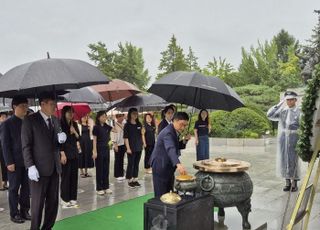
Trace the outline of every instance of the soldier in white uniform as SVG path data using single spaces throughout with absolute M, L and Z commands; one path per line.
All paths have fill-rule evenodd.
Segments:
M 297 94 L 292 91 L 287 91 L 284 96 L 284 100 L 281 101 L 276 105 L 270 108 L 267 113 L 267 117 L 271 120 L 278 121 L 278 135 L 277 168 L 277 174 L 285 179 L 286 183 L 282 191 L 290 191 L 294 192 L 298 190 L 297 183 L 299 179 L 299 171 L 298 156 L 295 149 L 298 139 L 298 133 L 300 114 L 300 109 L 296 106 L 297 98 Z

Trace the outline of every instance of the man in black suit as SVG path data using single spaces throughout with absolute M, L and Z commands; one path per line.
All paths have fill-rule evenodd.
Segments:
M 8 178 L 10 186 L 9 189 L 9 196 L 10 218 L 12 222 L 19 223 L 24 223 L 25 220 L 31 220 L 31 216 L 29 215 L 30 203 L 30 199 L 28 177 L 26 169 L 24 164 L 22 152 L 21 139 L 21 129 L 23 120 L 27 113 L 28 107 L 28 102 L 26 97 L 20 96 L 15 96 L 12 101 L 12 107 L 14 114 L 4 122 L 2 123 L 1 128 L 1 142 L 4 160 L 8 171 Z
M 28 175 L 30 180 L 31 196 L 31 214 L 32 218 L 31 223 L 31 230 L 36 230 L 40 229 L 43 209 L 45 204 L 44 222 L 41 229 L 46 230 L 52 229 L 56 219 L 58 208 L 59 176 L 61 169 L 58 134 L 61 129 L 57 118 L 53 116 L 55 111 L 56 104 L 54 95 L 47 93 L 42 93 L 39 98 L 41 110 L 26 117 L 23 122 L 21 135 L 22 139 L 22 147 L 24 160 L 25 164 L 28 169 Z
M 176 168 L 180 174 L 186 174 L 186 171 L 184 167 L 180 162 L 179 158 L 180 154 L 180 149 L 185 148 L 185 142 L 191 138 L 188 134 L 187 138 L 183 141 L 179 141 L 179 135 L 188 125 L 189 116 L 184 112 L 178 112 L 174 115 L 173 122 L 164 128 L 160 133 L 157 140 L 155 147 L 151 156 L 150 161 L 152 169 L 153 178 L 153 182 L 155 197 L 159 197 L 164 194 L 173 190 L 174 176 Z

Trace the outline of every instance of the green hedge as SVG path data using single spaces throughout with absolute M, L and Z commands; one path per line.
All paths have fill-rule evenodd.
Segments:
M 210 121 L 212 129 L 210 135 L 212 137 L 240 138 L 258 138 L 262 136 L 266 131 L 271 129 L 270 122 L 266 119 L 265 115 L 257 113 L 257 112 L 249 108 L 240 108 L 231 112 L 221 111 L 215 111 L 210 113 Z M 194 114 L 192 117 L 189 131 L 193 134 L 193 130 L 195 121 L 197 120 L 198 114 Z

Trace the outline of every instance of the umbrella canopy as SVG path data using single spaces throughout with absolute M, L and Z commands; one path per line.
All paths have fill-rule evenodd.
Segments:
M 196 72 L 176 71 L 165 76 L 152 84 L 148 91 L 157 95 L 169 102 L 179 103 L 189 105 L 201 109 L 211 109 L 231 111 L 244 105 L 239 96 L 233 89 L 217 77 L 208 77 Z
M 77 103 L 63 102 L 59 102 L 57 103 L 56 112 L 56 116 L 60 118 L 61 118 L 61 113 L 64 106 L 70 106 L 73 108 L 74 112 L 74 120 L 80 120 L 81 118 L 82 117 L 91 112 L 91 110 L 88 104 L 86 103 Z
M 94 89 L 94 90 L 101 94 L 103 98 L 107 101 L 114 101 L 131 96 L 141 92 L 137 87 L 130 83 L 122 80 L 116 79 L 114 79 L 108 84 L 94 85 L 90 87 Z
M 42 91 L 52 91 L 57 93 L 55 94 L 62 94 L 65 89 L 74 89 L 84 87 L 90 85 L 108 83 L 108 79 L 99 69 L 92 65 L 81 60 L 69 59 L 54 59 L 48 58 L 20 65 L 10 70 L 0 78 L 0 95 L 6 97 L 12 97 L 18 94 L 28 96 L 37 96 Z
M 138 94 L 130 97 L 126 98 L 119 102 L 111 106 L 110 109 L 115 108 L 120 111 L 126 111 L 130 110 L 128 109 L 132 107 L 138 108 L 139 112 L 148 111 L 157 111 L 162 109 L 169 104 L 167 102 L 158 96 L 153 94 Z
M 70 92 L 61 96 L 63 99 L 64 100 L 70 102 L 79 102 L 77 103 L 83 102 L 93 104 L 101 104 L 105 102 L 104 98 L 97 92 L 93 89 L 90 87 L 84 87 L 82 88 L 73 90 L 69 90 Z

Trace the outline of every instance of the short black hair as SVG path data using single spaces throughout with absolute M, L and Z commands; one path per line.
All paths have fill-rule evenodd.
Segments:
M 189 121 L 189 117 L 187 113 L 185 112 L 178 112 L 174 114 L 173 120 L 184 120 Z
M 13 106 L 16 106 L 20 104 L 28 103 L 28 101 L 26 97 L 21 95 L 17 95 L 19 96 L 14 96 L 11 103 L 12 108 L 13 110 Z
M 42 92 L 41 92 L 38 97 L 39 101 L 39 103 L 40 105 L 42 101 L 46 100 L 50 100 L 55 101 L 56 99 L 56 97 L 54 93 L 46 91 Z

